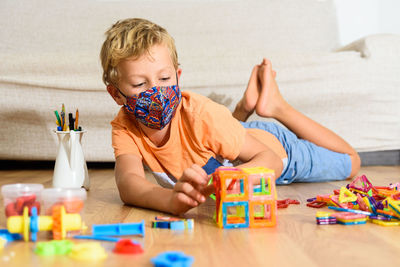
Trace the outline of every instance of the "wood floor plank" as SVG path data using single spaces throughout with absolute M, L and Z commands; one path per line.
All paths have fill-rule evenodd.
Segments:
M 142 244 L 145 251 L 142 255 L 123 256 L 112 253 L 115 244 L 101 241 L 109 256 L 102 264 L 106 266 L 151 266 L 150 259 L 159 253 L 170 250 L 182 251 L 195 258 L 194 266 L 344 266 L 400 266 L 400 227 L 384 227 L 370 223 L 354 226 L 332 225 L 318 226 L 315 222 L 315 214 L 317 210 L 305 206 L 306 200 L 319 194 L 329 193 L 347 184 L 350 180 L 320 183 L 299 183 L 286 186 L 278 186 L 278 199 L 290 198 L 300 200 L 301 205 L 293 205 L 278 211 L 278 222 L 277 227 L 257 229 L 219 229 L 213 220 L 215 208 L 214 202 L 210 199 L 202 205 L 188 212 L 184 217 L 195 219 L 195 226 L 194 230 L 178 231 L 151 228 L 151 221 L 155 216 L 164 214 L 156 211 L 127 206 L 121 202 L 116 186 L 113 169 L 90 169 L 89 173 L 91 184 L 83 214 L 83 219 L 89 227 L 94 224 L 124 223 L 145 221 L 145 237 L 130 237 Z M 0 266 L 23 266 L 29 265 L 40 266 L 75 266 L 77 262 L 65 256 L 49 257 L 39 257 L 33 253 L 35 243 L 15 242 L 6 246 L 0 254 Z M 0 185 L 22 182 L 27 183 L 43 183 L 45 187 L 51 187 L 53 170 L 0 170 Z M 400 166 L 375 166 L 362 168 L 359 174 L 366 174 L 374 185 L 384 186 L 396 182 L 400 182 Z M 4 228 L 6 224 L 2 199 L 0 205 L 0 227 Z M 50 240 L 45 232 L 39 235 L 39 241 Z M 85 241 L 73 240 L 78 243 Z

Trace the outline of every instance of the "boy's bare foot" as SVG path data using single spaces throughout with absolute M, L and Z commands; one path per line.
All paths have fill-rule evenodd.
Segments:
M 259 65 L 256 65 L 253 69 L 248 83 L 247 88 L 242 98 L 238 103 L 233 114 L 234 117 L 242 121 L 246 121 L 249 116 L 254 112 L 259 96 L 260 90 L 260 85 L 258 79 Z
M 275 117 L 276 113 L 279 109 L 282 106 L 286 103 L 284 99 L 280 93 L 279 88 L 275 80 L 276 73 L 272 70 L 272 65 L 270 61 L 264 58 L 262 63 L 259 65 L 258 76 L 260 83 L 261 87 L 261 91 L 255 109 L 258 116 L 265 117 Z

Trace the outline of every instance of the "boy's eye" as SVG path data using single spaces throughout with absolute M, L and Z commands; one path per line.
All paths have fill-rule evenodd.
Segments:
M 163 81 L 166 81 L 170 79 L 170 77 L 165 77 L 160 79 Z
M 139 83 L 141 84 L 137 84 L 131 85 L 134 87 L 140 87 L 144 85 L 144 83 Z

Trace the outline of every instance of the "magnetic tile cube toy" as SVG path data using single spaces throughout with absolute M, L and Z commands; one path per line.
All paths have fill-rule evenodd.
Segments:
M 277 195 L 275 187 L 274 171 L 263 167 L 244 168 L 220 167 L 213 173 L 212 178 L 215 189 L 216 203 L 216 222 L 220 228 L 243 228 L 267 227 L 276 225 L 277 199 Z

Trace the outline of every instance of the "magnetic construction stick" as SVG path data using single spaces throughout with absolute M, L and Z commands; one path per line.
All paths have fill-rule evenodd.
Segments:
M 123 239 L 120 238 L 112 237 L 108 236 L 104 236 L 86 235 L 75 235 L 74 238 L 77 239 L 87 239 L 103 241 L 116 242 L 117 242 Z M 137 243 L 136 241 L 132 241 L 133 243 Z
M 144 236 L 145 232 L 144 221 L 143 219 L 140 223 L 128 223 L 112 224 L 96 225 L 92 225 L 92 235 L 97 236 L 102 236 L 123 235 L 139 235 Z

